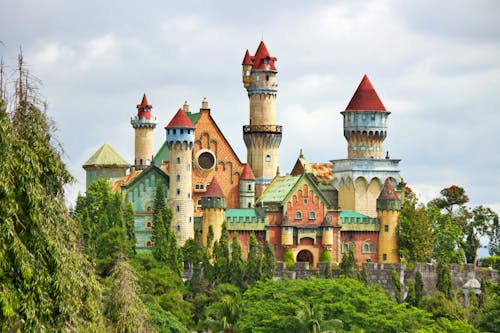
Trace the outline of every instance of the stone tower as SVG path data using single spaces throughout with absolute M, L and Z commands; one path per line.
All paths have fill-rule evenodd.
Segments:
M 250 208 L 254 207 L 255 197 L 255 177 L 249 165 L 250 164 L 245 164 L 244 168 L 241 175 L 239 184 L 240 204 L 240 208 Z
M 382 190 L 383 185 L 386 179 L 391 178 L 399 182 L 399 160 L 391 159 L 387 156 L 383 158 L 382 144 L 387 134 L 387 118 L 390 113 L 385 108 L 368 78 L 365 74 L 345 110 L 341 112 L 344 120 L 344 134 L 348 144 L 348 159 L 332 160 L 333 185 L 338 191 L 338 207 L 344 210 L 352 210 L 373 217 L 377 217 L 376 201 Z
M 110 180 L 114 180 L 126 176 L 126 171 L 130 166 L 110 145 L 104 144 L 84 163 L 83 167 L 86 172 L 86 187 L 87 191 L 93 181 L 103 178 Z
M 398 263 L 399 259 L 397 239 L 397 230 L 399 214 L 401 207 L 401 202 L 396 191 L 393 186 L 391 178 L 387 178 L 384 184 L 384 186 L 377 200 L 377 210 L 380 226 L 378 246 L 378 263 Z
M 214 242 L 215 241 L 220 239 L 226 206 L 226 200 L 223 192 L 215 177 L 214 177 L 208 187 L 206 192 L 201 200 L 201 204 L 203 211 L 202 234 L 202 245 L 212 247 Z M 213 238 L 211 244 L 207 244 L 207 236 L 208 236 L 210 227 L 212 227 L 213 233 Z
M 346 109 L 342 113 L 344 120 L 344 135 L 348 142 L 348 158 L 381 159 L 383 154 L 382 145 L 387 133 L 387 119 L 390 112 L 387 111 L 379 98 L 368 77 L 364 75 L 361 82 L 358 87 Z
M 144 169 L 150 164 L 153 159 L 153 131 L 157 124 L 156 117 L 152 116 L 151 111 L 152 107 L 149 103 L 145 94 L 144 93 L 141 103 L 137 105 L 138 112 L 137 115 L 131 118 L 131 124 L 135 131 L 135 151 L 134 168 L 138 170 Z
M 278 153 L 282 135 L 282 127 L 276 124 L 276 101 L 277 87 L 276 78 L 277 70 L 275 66 L 276 57 L 271 57 L 263 41 L 261 41 L 254 56 L 251 57 L 247 49 L 242 65 L 243 67 L 243 84 L 248 93 L 250 105 L 250 124 L 243 126 L 243 135 L 247 150 L 247 160 L 256 178 L 255 191 L 256 197 L 259 197 L 267 186 L 275 176 L 278 166 Z
M 193 223 L 194 206 L 192 198 L 192 153 L 194 142 L 194 126 L 183 109 L 179 109 L 166 128 L 167 134 L 167 145 L 170 152 L 170 179 L 168 204 L 172 210 L 173 216 L 171 226 L 176 235 L 178 245 L 183 246 L 188 238 L 194 238 L 194 221 Z

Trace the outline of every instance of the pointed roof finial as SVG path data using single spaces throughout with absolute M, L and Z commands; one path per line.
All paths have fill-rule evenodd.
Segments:
M 143 97 L 141 103 L 136 106 L 139 111 L 141 111 L 145 109 L 151 109 L 153 108 L 151 104 L 149 104 L 146 94 L 144 92 Z
M 365 74 L 362 79 L 358 87 L 345 110 L 346 111 L 377 111 L 386 112 L 386 110 L 378 95 L 366 74 Z
M 280 172 L 279 167 L 278 165 L 276 171 L 276 176 L 280 176 Z
M 185 113 L 189 112 L 189 105 L 187 101 L 188 100 L 186 100 L 183 105 L 183 108 L 184 112 L 187 112 Z
M 304 158 L 303 151 L 301 147 L 300 149 L 299 158 Z
M 390 159 L 389 152 L 390 151 L 386 151 L 386 155 L 385 159 L 388 160 Z

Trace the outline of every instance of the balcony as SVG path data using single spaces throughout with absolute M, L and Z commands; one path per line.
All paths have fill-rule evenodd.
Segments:
M 282 132 L 282 126 L 280 125 L 247 125 L 243 126 L 243 132 L 244 134 L 249 133 L 268 133 L 281 134 Z

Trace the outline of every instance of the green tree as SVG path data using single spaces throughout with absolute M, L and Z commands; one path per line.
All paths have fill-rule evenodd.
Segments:
M 230 282 L 230 272 L 229 241 L 229 235 L 225 221 L 222 226 L 221 235 L 220 239 L 214 244 L 214 266 L 215 278 L 218 283 L 226 283 Z
M 325 249 L 322 253 L 319 259 L 320 262 L 325 262 L 332 263 L 333 259 L 329 250 Z
M 340 272 L 342 275 L 353 278 L 356 278 L 358 274 L 358 264 L 356 259 L 354 255 L 354 251 L 352 247 L 350 246 L 348 252 L 343 254 L 342 260 L 339 266 Z
M 111 289 L 106 301 L 106 313 L 111 322 L 114 332 L 134 333 L 137 332 L 150 332 L 149 316 L 146 308 L 139 296 L 137 292 L 137 278 L 132 268 L 124 258 L 119 260 L 114 267 L 111 277 Z
M 252 285 L 257 281 L 261 280 L 262 276 L 262 258 L 260 246 L 256 239 L 255 233 L 251 233 L 249 241 L 249 249 L 247 262 L 245 275 L 245 279 L 248 285 Z
M 463 229 L 464 238 L 459 243 L 463 249 L 468 263 L 473 263 L 475 266 L 477 262 L 478 251 L 481 246 L 480 242 L 481 238 L 486 237 L 490 239 L 494 239 L 497 232 L 498 234 L 499 219 L 497 214 L 489 208 L 480 205 L 473 208 L 472 210 L 464 208 L 462 212 L 462 224 L 459 226 Z
M 275 263 L 275 259 L 273 251 L 268 241 L 266 241 L 264 246 L 264 250 L 262 264 L 262 277 L 264 280 L 267 279 L 272 279 L 274 275 L 276 266 Z
M 452 288 L 450 270 L 448 264 L 445 263 L 441 261 L 439 261 L 437 265 L 437 276 L 436 289 L 444 294 L 448 299 L 452 299 Z
M 286 248 L 283 254 L 283 261 L 288 269 L 293 269 L 295 264 L 295 262 L 292 250 L 290 248 Z
M 409 305 L 413 306 L 417 306 L 418 304 L 416 296 L 415 283 L 414 281 L 409 281 L 408 284 L 408 289 L 407 296 L 405 300 Z
M 243 287 L 243 280 L 245 272 L 245 264 L 242 258 L 242 251 L 241 246 L 239 242 L 237 233 L 236 232 L 233 234 L 232 245 L 232 252 L 230 265 L 229 270 L 230 268 L 230 281 L 234 284 L 241 288 Z
M 420 271 L 417 271 L 415 274 L 415 302 L 417 307 L 424 295 L 424 284 L 422 275 Z
M 163 190 L 163 184 L 159 181 L 156 186 L 156 192 L 153 210 L 153 225 L 152 236 L 153 246 L 152 253 L 155 259 L 158 261 L 166 264 L 168 262 L 170 253 L 169 240 L 169 233 L 172 215 L 171 210 L 168 209 L 165 202 L 165 196 Z
M 135 249 L 136 241 L 136 236 L 134 230 L 134 213 L 133 208 L 131 203 L 128 203 L 125 209 L 123 214 L 125 215 L 123 217 L 124 221 L 126 230 L 127 238 L 130 244 L 130 246 L 134 254 L 136 253 Z
M 391 275 L 392 285 L 394 290 L 394 294 L 395 298 L 398 303 L 402 301 L 402 285 L 400 281 L 400 277 L 394 266 L 392 266 L 391 269 Z
M 433 238 L 432 229 L 428 220 L 426 208 L 422 205 L 418 206 L 418 201 L 414 193 L 409 187 L 404 187 L 405 194 L 399 218 L 398 239 L 398 246 L 400 255 L 408 262 L 428 262 L 432 258 Z
M 241 316 L 241 306 L 240 304 L 241 298 L 239 294 L 233 295 L 223 295 L 220 301 L 211 304 L 207 310 L 208 318 L 206 321 L 206 325 L 213 332 L 234 333 L 238 332 L 238 322 Z
M 69 327 L 74 331 L 105 332 L 101 289 L 94 275 L 92 266 L 87 258 L 79 241 L 82 237 L 79 226 L 71 217 L 65 206 L 63 187 L 73 180 L 61 159 L 62 151 L 54 136 L 54 127 L 35 94 L 36 88 L 30 85 L 33 79 L 24 69 L 22 57 L 20 55 L 14 94 L 0 86 L 0 153 L 3 159 L 0 168 L 0 331 L 5 332 L 16 326 L 23 332 L 46 332 L 66 331 Z M 13 103 L 9 103 L 11 112 L 7 112 L 7 104 L 3 96 L 16 96 Z

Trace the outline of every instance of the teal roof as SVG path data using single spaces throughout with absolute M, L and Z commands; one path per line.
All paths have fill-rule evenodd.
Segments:
M 195 125 L 199 119 L 201 115 L 201 112 L 196 113 L 186 112 L 186 114 L 192 123 Z
M 340 212 L 340 219 L 339 223 L 342 227 L 341 231 L 379 231 L 379 223 L 378 218 L 374 218 L 360 213 L 355 211 L 348 210 L 344 210 Z
M 265 230 L 266 225 L 264 216 L 259 215 L 258 211 L 253 208 L 244 208 L 242 209 L 227 209 L 225 212 L 225 220 L 229 230 Z
M 286 197 L 299 180 L 301 177 L 301 175 L 295 176 L 287 175 L 285 176 L 277 176 L 271 183 L 267 188 L 261 197 L 258 201 L 261 202 L 276 202 L 280 203 L 284 201 Z
M 163 164 L 163 162 L 167 162 L 170 161 L 170 154 L 166 141 L 162 144 L 162 146 L 161 147 L 154 157 L 153 162 L 154 160 L 154 164 L 159 166 Z

